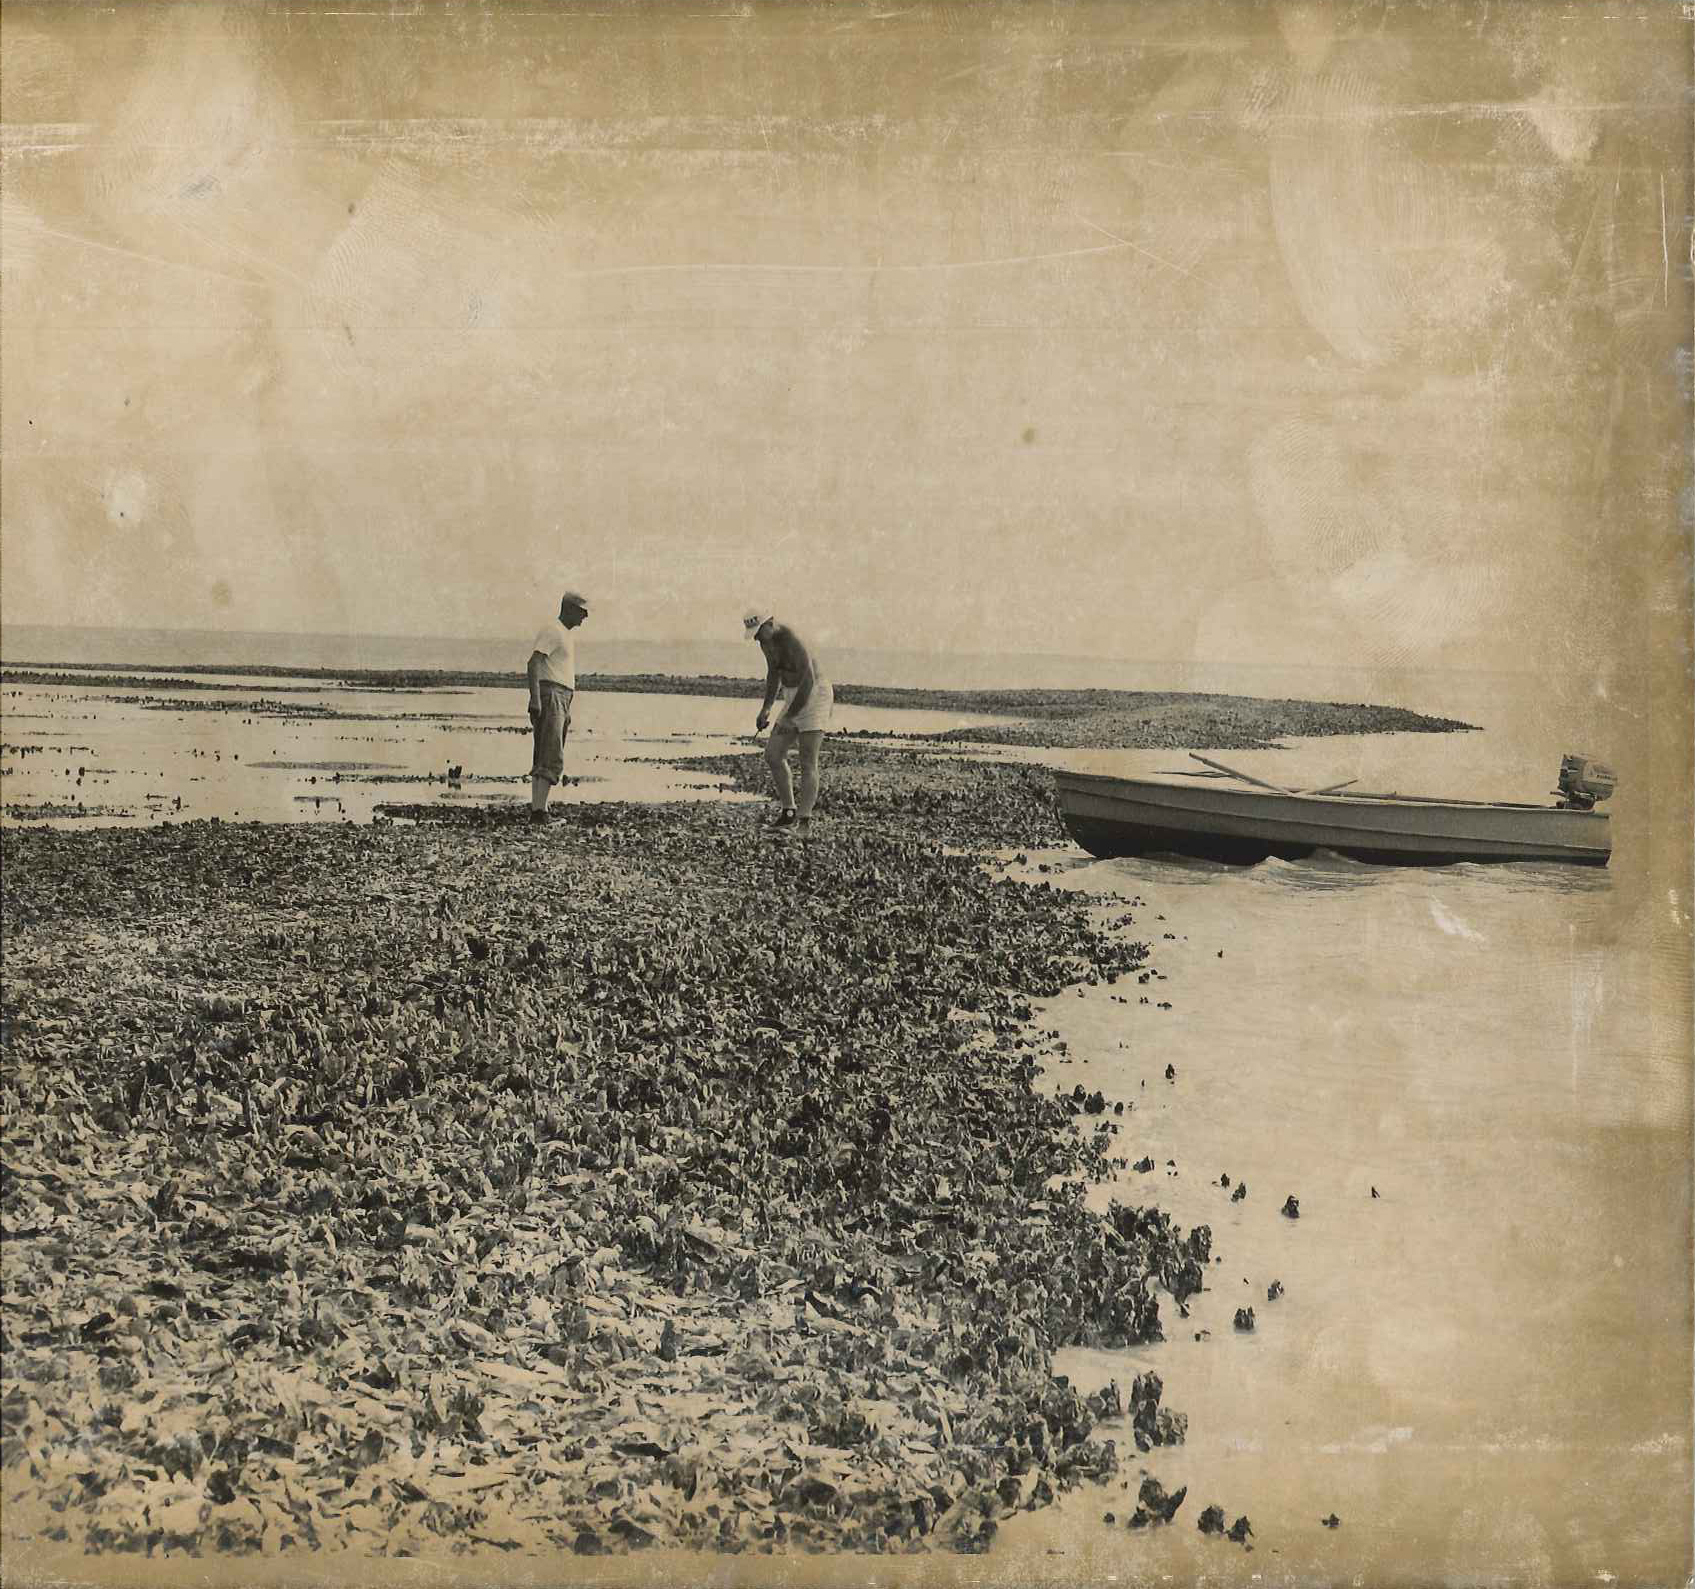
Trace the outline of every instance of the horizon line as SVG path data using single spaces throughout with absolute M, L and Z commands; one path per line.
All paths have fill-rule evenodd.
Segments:
M 1018 651 L 941 651 L 831 642 L 831 650 L 938 659 L 1004 659 L 1082 663 L 1127 667 L 1279 672 L 1316 672 L 1330 674 L 1441 676 L 1456 671 L 1435 665 L 1301 662 L 1114 656 L 1089 653 Z M 365 640 L 421 642 L 441 641 L 474 644 L 507 643 L 511 635 L 463 635 L 354 631 L 225 629 L 173 626 L 142 627 L 133 625 L 60 623 L 0 619 L 0 661 L 4 661 L 4 631 L 27 628 L 119 635 L 124 634 L 184 635 L 260 639 L 267 637 L 356 641 Z M 584 634 L 587 643 L 665 646 L 713 645 L 733 648 L 745 643 L 739 636 L 650 638 L 633 636 Z M 1511 677 L 1546 675 L 1546 668 L 1468 667 L 1457 671 L 1474 676 Z M 157 664 L 160 668 L 187 664 Z
M 509 633 L 479 635 L 438 633 L 292 629 L 229 629 L 174 625 L 92 624 L 0 619 L 0 635 L 8 628 L 54 629 L 105 634 L 174 634 L 239 638 L 290 637 L 331 640 L 356 640 L 444 641 L 482 644 L 505 643 L 512 637 Z M 1139 665 L 1173 665 L 1159 659 L 1102 655 L 1090 653 L 941 650 L 832 642 L 832 649 L 858 650 L 918 656 L 982 658 L 1013 655 L 1041 659 Z M 647 645 L 746 645 L 744 635 L 728 631 L 722 638 L 695 636 L 648 637 L 613 634 L 599 635 L 585 631 L 579 636 L 584 642 Z M 1186 666 L 1214 664 L 1181 663 Z

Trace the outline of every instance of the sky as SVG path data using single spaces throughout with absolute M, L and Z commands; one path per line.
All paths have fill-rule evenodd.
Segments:
M 769 606 L 841 646 L 1274 663 L 1615 671 L 1640 655 L 1647 615 L 1681 596 L 1690 306 L 1689 27 L 1672 4 L 1392 3 L 665 3 L 68 4 L 9 0 L 4 12 L 3 419 L 0 621 L 461 636 L 529 633 L 566 584 L 589 592 L 599 633 L 629 638 L 724 638 L 748 605 Z

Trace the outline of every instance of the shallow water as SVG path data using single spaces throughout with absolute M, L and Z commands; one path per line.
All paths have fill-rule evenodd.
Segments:
M 8 819 L 46 803 L 83 808 L 84 814 L 50 819 L 58 826 L 145 826 L 168 820 L 367 821 L 379 802 L 527 802 L 530 746 L 522 689 L 268 691 L 249 682 L 241 693 L 173 690 L 149 683 L 118 690 L 11 685 L 0 702 L 0 813 Z M 577 783 L 553 796 L 557 800 L 753 799 L 724 793 L 723 780 L 667 765 L 663 759 L 751 749 L 757 700 L 586 691 L 577 698 L 566 771 Z M 991 720 L 964 714 L 837 706 L 835 728 L 918 735 Z M 282 710 L 321 704 L 351 716 L 324 720 L 271 714 L 257 702 Z M 446 780 L 450 765 L 464 769 L 457 785 Z
M 1191 1415 L 1188 1445 L 1142 1459 L 1168 1488 L 1191 1487 L 1176 1526 L 1131 1536 L 1122 1527 L 1134 1495 L 1085 1493 L 1002 1531 L 1014 1551 L 1070 1533 L 1066 1548 L 1130 1579 L 1298 1580 L 1574 1582 L 1607 1571 L 1626 1581 L 1680 1582 L 1689 1551 L 1688 1059 L 1655 1046 L 1646 1018 L 1646 958 L 1604 940 L 1612 917 L 1606 876 L 1551 868 L 1386 871 L 1323 858 L 1244 870 L 1147 860 L 1071 864 L 1060 885 L 1145 899 L 1133 912 L 1164 979 L 1056 1000 L 1044 1014 L 1074 1055 L 1055 1075 L 1127 1103 L 1118 1150 L 1156 1170 L 1126 1174 L 1110 1196 L 1163 1206 L 1183 1225 L 1210 1224 L 1219 1262 L 1187 1321 L 1165 1300 L 1166 1343 L 1131 1352 L 1068 1352 L 1060 1366 L 1086 1388 L 1153 1368 L 1165 1379 L 1167 1403 Z M 1195 1518 L 1212 1501 L 1255 1522 L 1254 1554 L 1197 1534 Z M 1255 1309 L 1253 1334 L 1232 1328 L 1241 1306 Z M 1292 1194 L 1300 1219 L 1279 1213 Z
M 1117 1152 L 1157 1166 L 1097 1195 L 1165 1207 L 1182 1225 L 1209 1224 L 1219 1262 L 1185 1320 L 1165 1298 L 1166 1342 L 1129 1352 L 1066 1352 L 1059 1366 L 1085 1388 L 1153 1369 L 1191 1425 L 1187 1445 L 1129 1460 L 1130 1490 L 1084 1490 L 1003 1526 L 999 1549 L 1035 1577 L 1079 1575 L 1090 1582 L 1685 1583 L 1691 1566 L 1691 1053 L 1675 1012 L 1680 990 L 1652 960 L 1665 909 L 1647 869 L 1645 770 L 1631 737 L 1564 740 L 1568 719 L 1529 710 L 1486 734 L 1304 742 L 1286 752 L 1220 753 L 1220 760 L 1298 788 L 1358 775 L 1366 788 L 1536 800 L 1565 749 L 1604 749 L 1622 773 L 1608 870 L 1551 866 L 1376 868 L 1325 855 L 1243 869 L 1171 859 L 1095 861 L 1071 851 L 1030 858 L 1058 886 L 1127 899 L 1162 979 L 1064 996 L 1040 1015 L 1071 1047 L 1053 1076 L 1126 1103 Z M 1173 1526 L 1130 1533 L 1124 1527 L 1142 1469 L 1190 1493 Z M 1254 1523 L 1253 1553 L 1196 1531 L 1198 1513 L 1212 1502 Z M 1086 753 L 1072 762 L 1145 771 L 1194 765 L 1179 754 Z M 1236 1308 L 1254 1308 L 1252 1334 L 1232 1327 Z

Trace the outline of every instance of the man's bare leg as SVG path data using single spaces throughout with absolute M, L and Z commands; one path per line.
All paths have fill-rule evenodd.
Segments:
M 785 812 L 795 805 L 792 775 L 788 760 L 788 752 L 793 748 L 795 736 L 791 732 L 776 728 L 771 732 L 765 751 L 765 759 L 770 770 L 780 806 Z
M 551 786 L 550 779 L 532 774 L 531 781 L 531 794 L 530 807 L 533 812 L 545 812 Z
M 804 823 L 810 818 L 819 793 L 819 759 L 824 733 L 820 730 L 801 731 L 798 736 L 800 747 L 800 781 L 799 796 L 796 806 L 797 820 Z

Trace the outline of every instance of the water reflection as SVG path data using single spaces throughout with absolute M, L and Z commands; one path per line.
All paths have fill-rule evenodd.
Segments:
M 1428 867 L 1382 865 L 1360 861 L 1322 849 L 1301 860 L 1268 859 L 1249 867 L 1205 859 L 1174 855 L 1095 860 L 1084 857 L 1061 865 L 1048 861 L 1055 872 L 1099 869 L 1101 886 L 1118 887 L 1133 882 L 1140 891 L 1151 887 L 1186 889 L 1209 887 L 1228 882 L 1243 888 L 1279 893 L 1314 894 L 1346 892 L 1391 886 L 1410 877 L 1441 878 L 1453 884 L 1534 894 L 1550 892 L 1569 894 L 1606 893 L 1612 885 L 1607 868 L 1536 861 L 1484 864 L 1466 862 Z
M 1432 867 L 1403 867 L 1378 865 L 1320 850 L 1304 861 L 1271 863 L 1265 881 L 1270 886 L 1296 892 L 1331 892 L 1386 885 L 1407 874 L 1480 887 L 1535 894 L 1546 892 L 1572 893 L 1607 892 L 1611 884 L 1605 868 L 1536 861 L 1487 864 L 1464 862 Z

